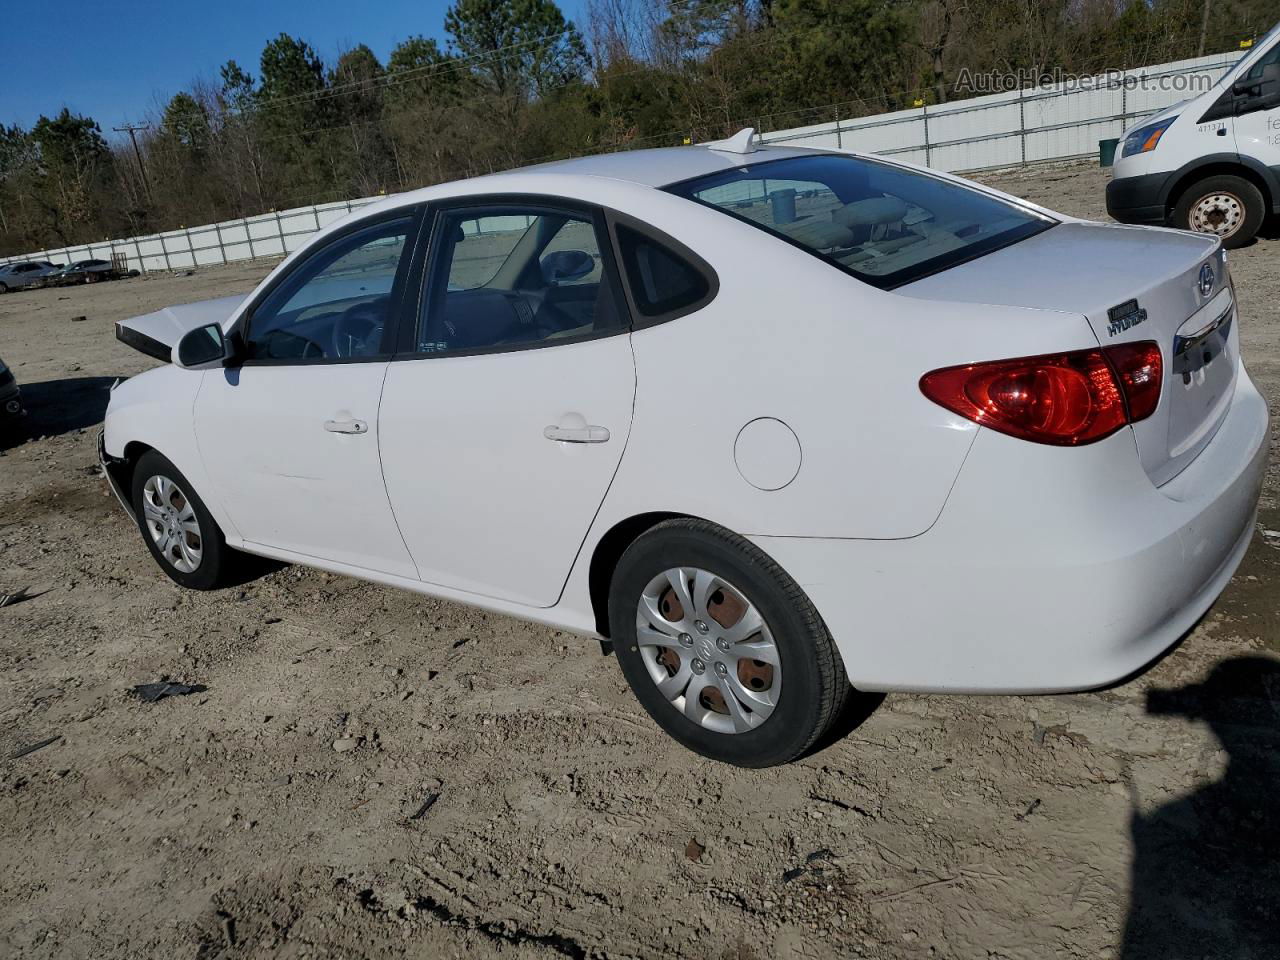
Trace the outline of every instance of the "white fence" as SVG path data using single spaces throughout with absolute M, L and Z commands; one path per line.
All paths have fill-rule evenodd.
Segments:
M 948 172 L 971 171 L 1095 156 L 1101 139 L 1117 137 L 1135 120 L 1205 91 L 1239 59 L 1240 54 L 1225 54 L 1106 74 L 1086 82 L 1016 90 L 946 104 L 764 133 L 761 139 L 770 143 L 848 149 L 895 156 Z M 123 254 L 131 268 L 147 271 L 183 269 L 282 256 L 300 246 L 309 234 L 380 197 L 370 197 L 305 207 L 151 235 L 34 252 L 21 257 L 0 259 L 0 263 L 31 259 L 65 262 Z
M 130 268 L 145 271 L 186 269 L 202 266 L 280 257 L 297 249 L 313 232 L 382 197 L 370 197 L 309 206 L 207 225 L 124 239 L 109 240 L 77 246 L 46 250 L 0 261 L 4 263 L 22 260 L 47 260 L 60 263 L 88 259 L 110 260 L 113 254 L 123 254 Z
M 1117 137 L 1136 120 L 1207 91 L 1243 54 L 1233 53 L 1115 72 L 1069 84 L 1015 90 L 951 103 L 767 133 L 761 139 L 773 143 L 846 149 L 896 156 L 947 172 L 964 172 L 1097 156 L 1099 140 Z

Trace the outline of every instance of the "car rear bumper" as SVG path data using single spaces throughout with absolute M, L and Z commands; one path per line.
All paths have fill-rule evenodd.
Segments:
M 852 683 L 864 690 L 1043 693 L 1097 688 L 1122 680 L 1149 664 L 1191 629 L 1226 586 L 1250 544 L 1268 449 L 1268 410 L 1242 367 L 1230 412 L 1213 439 L 1192 464 L 1160 489 L 1141 470 L 1130 430 L 1081 449 L 1038 447 L 986 430 L 979 435 L 938 522 L 928 533 L 902 541 L 873 541 L 759 537 L 752 539 L 793 575 L 814 602 L 836 640 Z
M 1164 225 L 1168 222 L 1165 190 L 1170 177 L 1168 172 L 1112 178 L 1106 189 L 1106 205 L 1108 214 L 1114 219 L 1122 223 L 1148 225 Z

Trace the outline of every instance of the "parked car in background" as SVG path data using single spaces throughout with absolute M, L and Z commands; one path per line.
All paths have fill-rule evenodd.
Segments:
M 63 265 L 42 261 L 27 261 L 0 265 L 0 293 L 40 284 L 48 278 L 55 276 L 61 271 Z
M 24 413 L 21 398 L 20 389 L 12 372 L 0 358 L 0 430 L 6 430 L 12 427 Z
M 1171 226 L 1219 237 L 1229 250 L 1251 242 L 1269 215 L 1280 213 L 1280 27 L 1279 23 L 1207 92 L 1150 116 L 1125 133 L 1106 193 L 1107 212 L 1119 222 Z
M 50 282 L 67 283 L 90 283 L 102 280 L 115 279 L 118 275 L 117 269 L 111 261 L 98 259 L 87 259 L 68 264 L 50 278 Z
M 327 569 L 607 639 L 643 708 L 675 739 L 712 758 L 753 767 L 785 762 L 808 750 L 840 714 L 850 689 L 1050 693 L 1108 685 L 1138 670 L 1176 642 L 1217 598 L 1249 547 L 1268 450 L 1268 408 L 1241 363 L 1235 291 L 1219 239 L 1074 219 L 966 181 L 889 159 L 840 152 L 761 145 L 748 130 L 723 143 L 585 158 L 428 188 L 381 201 L 319 232 L 245 297 L 174 307 L 118 324 L 119 339 L 170 363 L 114 386 L 99 447 L 107 476 L 160 568 L 179 585 L 206 590 L 230 580 L 239 551 Z

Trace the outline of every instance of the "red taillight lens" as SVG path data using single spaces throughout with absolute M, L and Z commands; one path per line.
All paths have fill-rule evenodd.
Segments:
M 934 371 L 921 378 L 920 386 L 925 396 L 942 406 L 981 425 L 1025 440 L 1056 445 L 1082 445 L 1100 440 L 1129 423 L 1150 415 L 1159 401 L 1162 361 L 1157 344 L 1147 342 L 1069 353 L 973 364 Z
M 1155 342 L 1146 341 L 1105 347 L 1103 351 L 1115 370 L 1127 402 L 1130 422 L 1137 422 L 1150 416 L 1157 408 L 1162 386 L 1162 355 L 1159 347 Z

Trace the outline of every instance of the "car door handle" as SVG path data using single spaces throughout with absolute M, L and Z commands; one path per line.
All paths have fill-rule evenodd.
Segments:
M 593 425 L 580 427 L 568 427 L 551 425 L 544 428 L 544 437 L 550 440 L 573 443 L 604 443 L 610 439 L 610 432 L 606 427 Z
M 324 429 L 329 432 L 343 434 L 359 435 L 367 433 L 369 428 L 366 422 L 359 420 L 329 420 L 324 422 Z

